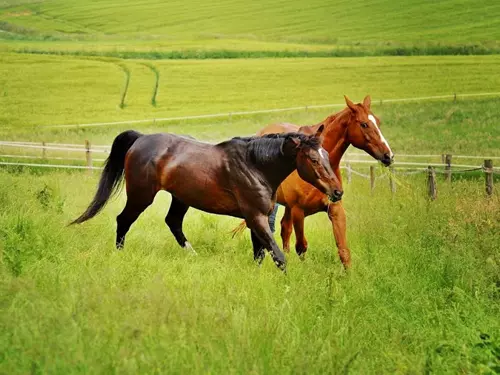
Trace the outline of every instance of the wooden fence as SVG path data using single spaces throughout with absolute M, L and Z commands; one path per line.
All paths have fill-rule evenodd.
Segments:
M 340 167 L 345 170 L 348 184 L 352 182 L 352 175 L 356 175 L 369 180 L 371 192 L 373 193 L 377 179 L 388 177 L 390 191 L 395 194 L 397 189 L 395 175 L 401 175 L 426 174 L 429 199 L 433 200 L 437 199 L 437 184 L 436 173 L 444 174 L 445 181 L 450 182 L 453 174 L 460 174 L 472 172 L 484 172 L 486 195 L 492 195 L 494 190 L 494 174 L 500 174 L 500 169 L 494 169 L 494 160 L 500 160 L 498 156 L 482 156 L 439 154 L 396 154 L 397 160 L 382 176 L 377 177 L 375 167 L 378 163 L 365 153 L 355 152 L 348 152 L 344 157 Z M 11 166 L 20 166 L 50 168 L 85 169 L 90 173 L 94 170 L 99 170 L 103 167 L 93 164 L 104 162 L 111 149 L 111 145 L 92 145 L 88 140 L 81 144 L 34 142 L 8 141 L 0 141 L 0 165 Z M 369 164 L 369 174 L 365 174 L 352 167 L 356 165 Z M 451 162 L 456 160 L 482 161 L 481 165 L 475 165 Z M 399 161 L 399 159 L 428 159 L 422 162 L 408 161 Z M 75 165 L 59 164 L 60 161 L 79 162 Z M 39 163 L 21 162 L 23 159 L 44 161 Z M 3 150 L 14 150 L 9 153 L 4 153 Z M 20 150 L 25 151 L 21 155 Z M 11 161 L 1 161 L 6 159 Z

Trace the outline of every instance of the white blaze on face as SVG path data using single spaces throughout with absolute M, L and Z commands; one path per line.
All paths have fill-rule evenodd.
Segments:
M 318 151 L 319 151 L 320 156 L 324 159 L 329 160 L 328 154 L 326 150 L 324 148 L 320 147 Z
M 377 130 L 382 141 L 387 147 L 389 150 L 389 152 L 391 157 L 391 159 L 394 155 L 387 141 L 381 132 L 380 128 L 379 128 L 375 118 L 374 116 L 370 114 L 368 117 L 368 118 L 374 125 Z

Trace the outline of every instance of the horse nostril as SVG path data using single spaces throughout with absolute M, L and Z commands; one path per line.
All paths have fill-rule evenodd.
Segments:
M 334 190 L 334 193 L 333 194 L 336 199 L 340 199 L 342 197 L 343 193 L 342 191 L 338 190 Z
M 390 153 L 384 153 L 383 156 L 384 158 L 381 160 L 384 165 L 387 166 L 391 165 L 393 161 L 393 158 Z

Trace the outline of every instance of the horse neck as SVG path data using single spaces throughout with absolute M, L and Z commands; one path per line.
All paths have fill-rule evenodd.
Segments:
M 275 192 L 281 183 L 297 168 L 296 157 L 294 157 L 283 155 L 281 155 L 271 162 L 269 162 L 259 168 L 262 173 L 269 184 L 273 192 Z
M 329 116 L 329 117 L 319 124 L 325 124 L 325 130 L 323 143 L 323 147 L 329 154 L 330 163 L 334 168 L 339 165 L 341 159 L 350 144 L 347 131 L 351 116 L 350 110 L 346 108 L 338 114 Z
M 296 155 L 292 154 L 288 155 L 281 152 L 277 152 L 272 158 L 264 161 L 258 162 L 255 167 L 260 171 L 267 183 L 271 188 L 273 192 L 277 190 L 278 187 L 297 167 Z

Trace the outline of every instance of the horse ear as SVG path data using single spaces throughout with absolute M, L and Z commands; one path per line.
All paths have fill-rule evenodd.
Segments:
M 294 143 L 296 148 L 298 148 L 300 146 L 301 142 L 299 138 L 293 137 L 291 139 L 293 143 Z
M 368 109 L 370 109 L 371 101 L 370 95 L 368 95 L 364 98 L 363 102 L 363 106 Z
M 345 100 L 348 107 L 354 112 L 356 111 L 356 107 L 354 103 L 345 95 L 344 96 Z
M 325 128 L 324 124 L 321 124 L 318 129 L 315 135 L 316 138 L 320 138 L 321 142 L 323 138 L 322 135 Z

